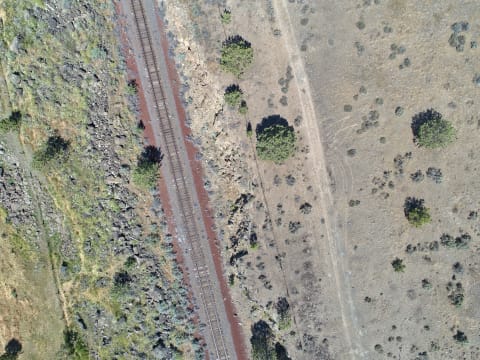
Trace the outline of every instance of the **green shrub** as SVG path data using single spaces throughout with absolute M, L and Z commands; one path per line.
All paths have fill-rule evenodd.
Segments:
M 393 260 L 391 264 L 394 269 L 395 272 L 404 272 L 406 266 L 403 264 L 403 260 L 397 258 Z
M 231 21 L 231 16 L 232 18 L 231 11 L 224 9 L 223 13 L 221 15 L 221 20 L 223 24 L 229 24 Z
M 228 86 L 224 94 L 224 99 L 226 103 L 226 104 L 233 108 L 238 106 L 242 100 L 242 92 L 238 85 L 233 84 L 233 85 Z
M 132 179 L 135 184 L 140 187 L 146 189 L 151 189 L 155 187 L 159 176 L 159 172 L 162 155 L 159 149 L 153 146 L 147 146 L 142 153 L 138 157 L 137 165 L 132 174 Z
M 424 199 L 418 199 L 409 197 L 405 200 L 404 209 L 405 215 L 410 224 L 414 225 L 415 227 L 419 227 L 431 221 L 431 217 L 429 211 L 429 209 L 424 206 Z
M 442 118 L 441 114 L 432 109 L 418 114 L 412 119 L 412 129 L 415 142 L 420 146 L 433 149 L 447 146 L 449 144 L 455 140 L 456 130 L 450 122 Z
M 246 69 L 253 61 L 253 49 L 251 46 L 251 44 L 240 36 L 236 35 L 235 37 L 230 37 L 223 43 L 221 51 L 221 56 L 220 63 L 221 67 L 224 71 L 229 72 L 238 77 L 243 74 Z
M 159 175 L 159 164 L 151 163 L 142 163 L 135 168 L 132 174 L 132 179 L 135 184 L 140 187 L 146 189 L 153 189 L 156 185 Z
M 45 143 L 40 149 L 35 152 L 33 156 L 34 164 L 42 166 L 54 160 L 61 162 L 67 161 L 69 155 L 70 145 L 70 141 L 65 139 L 59 135 L 57 131 L 55 131 L 54 135 L 50 136 Z
M 254 324 L 251 329 L 252 335 L 250 339 L 252 350 L 252 360 L 268 360 L 275 359 L 275 351 L 273 342 L 274 338 L 273 332 L 268 324 L 264 320 L 260 320 Z
M 263 126 L 261 125 L 257 130 L 257 140 L 256 149 L 259 158 L 263 160 L 270 160 L 279 163 L 283 162 L 294 154 L 296 138 L 293 127 L 288 125 L 288 123 L 283 119 L 279 117 L 280 121 L 274 120 L 268 120 L 278 116 L 274 116 L 263 120 L 267 123 L 273 122 L 271 125 Z
M 2 120 L 0 120 L 0 132 L 18 131 L 20 127 L 22 118 L 21 113 L 18 111 L 13 111 L 10 116 Z

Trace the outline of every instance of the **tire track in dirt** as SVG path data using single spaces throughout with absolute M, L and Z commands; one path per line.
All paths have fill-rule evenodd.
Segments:
M 279 23 L 291 62 L 303 115 L 309 129 L 314 130 L 306 133 L 311 149 L 317 150 L 311 152 L 315 162 L 319 166 L 312 169 L 318 181 L 317 185 L 320 195 L 320 201 L 323 205 L 327 239 L 330 252 L 330 261 L 337 287 L 336 292 L 339 301 L 344 333 L 345 345 L 348 349 L 347 353 L 351 359 L 365 358 L 366 352 L 363 348 L 359 336 L 360 330 L 358 324 L 355 307 L 350 290 L 349 280 L 346 275 L 348 270 L 343 258 L 345 251 L 345 238 L 339 237 L 338 225 L 334 219 L 330 219 L 329 210 L 333 209 L 333 201 L 327 172 L 324 152 L 319 127 L 317 123 L 308 77 L 301 58 L 296 41 L 292 32 L 293 27 L 285 0 L 275 0 L 274 5 L 277 10 Z M 320 259 L 322 254 L 318 254 Z

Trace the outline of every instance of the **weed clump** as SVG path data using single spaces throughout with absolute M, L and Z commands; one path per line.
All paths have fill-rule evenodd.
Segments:
M 253 61 L 254 53 L 250 43 L 238 35 L 227 38 L 222 45 L 220 63 L 221 67 L 224 71 L 229 72 L 239 78 Z

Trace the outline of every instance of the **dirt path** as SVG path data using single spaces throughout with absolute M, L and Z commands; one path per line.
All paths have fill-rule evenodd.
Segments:
M 316 184 L 320 194 L 320 201 L 323 205 L 326 233 L 330 255 L 329 259 L 337 287 L 336 291 L 341 312 L 344 334 L 345 344 L 351 359 L 365 358 L 366 353 L 359 338 L 360 332 L 356 314 L 356 310 L 350 290 L 350 282 L 348 272 L 348 265 L 344 262 L 346 248 L 345 243 L 346 237 L 345 225 L 340 229 L 336 220 L 328 175 L 321 137 L 321 132 L 316 119 L 309 82 L 300 53 L 298 45 L 292 32 L 293 28 L 285 0 L 275 0 L 274 5 L 277 11 L 278 20 L 289 55 L 294 76 L 294 80 L 297 84 L 298 96 L 301 102 L 302 114 L 308 128 L 312 130 L 306 133 L 310 148 L 316 150 L 311 152 L 315 162 L 318 166 L 311 169 L 317 180 Z M 326 256 L 317 252 L 319 259 Z

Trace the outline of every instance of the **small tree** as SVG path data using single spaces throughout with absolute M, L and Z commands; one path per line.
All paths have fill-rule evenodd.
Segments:
M 132 177 L 135 184 L 145 189 L 150 189 L 154 188 L 158 179 L 159 175 L 159 170 L 161 161 L 163 157 L 159 149 L 153 146 L 147 146 L 139 156 L 138 158 L 137 165 L 133 172 Z
M 257 360 L 270 360 L 275 358 L 275 351 L 273 342 L 274 338 L 273 332 L 268 324 L 264 320 L 260 320 L 254 324 L 251 329 L 252 335 L 250 339 L 251 344 L 252 348 L 252 359 Z
M 403 260 L 397 258 L 393 260 L 391 264 L 394 269 L 395 272 L 404 272 L 406 266 L 403 264 Z
M 228 105 L 233 108 L 233 107 L 237 107 L 240 103 L 242 99 L 242 92 L 239 86 L 235 84 L 231 84 L 233 85 L 228 86 L 224 94 L 224 99 L 227 105 Z
M 223 43 L 221 51 L 221 55 L 220 64 L 223 70 L 231 73 L 237 77 L 241 76 L 249 65 L 253 62 L 253 49 L 250 43 L 237 34 L 236 36 L 230 37 Z
M 440 113 L 432 109 L 426 111 L 415 115 L 412 121 L 412 129 L 414 136 L 414 141 L 420 146 L 433 149 L 447 146 L 449 144 L 455 139 L 456 131 L 452 124 L 448 121 L 444 119 Z
M 424 206 L 424 199 L 417 199 L 412 197 L 408 197 L 405 201 L 404 208 L 404 212 L 406 217 L 410 224 L 414 225 L 415 227 L 419 227 L 431 221 L 431 217 L 428 208 Z
M 276 115 L 263 119 L 262 124 L 257 127 L 257 141 L 256 148 L 259 158 L 263 160 L 270 160 L 279 163 L 283 162 L 294 154 L 296 138 L 293 127 L 288 125 L 288 122 L 284 119 L 277 115 Z

